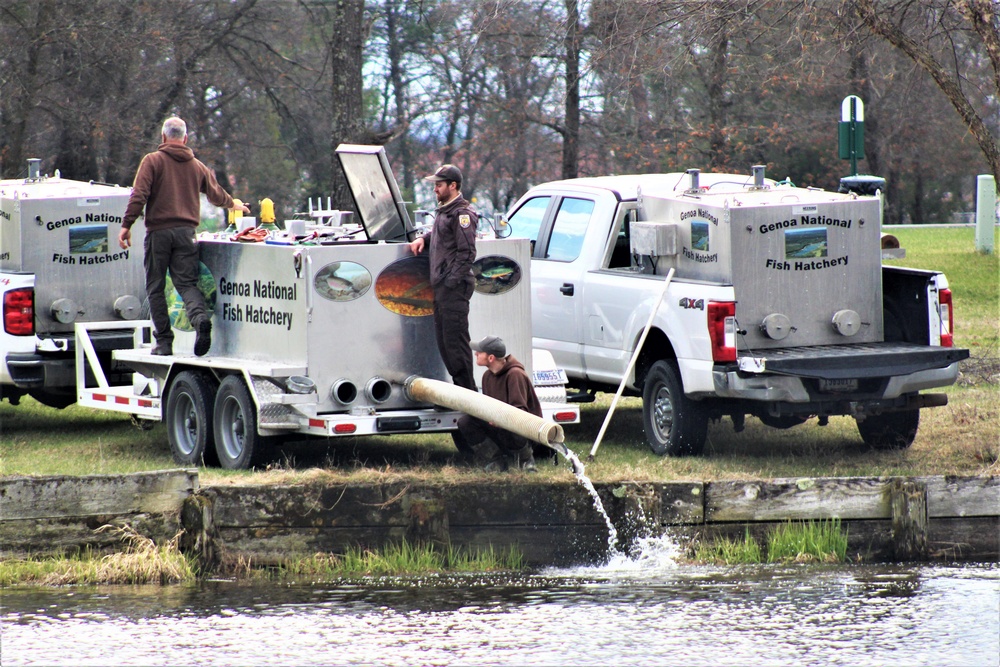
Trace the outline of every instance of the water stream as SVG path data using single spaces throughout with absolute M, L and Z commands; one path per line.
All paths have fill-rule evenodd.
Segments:
M 573 473 L 580 485 L 584 487 L 592 498 L 595 508 L 604 519 L 608 527 L 609 534 L 608 541 L 608 552 L 612 557 L 617 554 L 618 532 L 605 509 L 601 500 L 591 480 L 586 476 L 584 466 L 576 454 L 564 446 L 552 448 L 565 458 L 571 464 Z

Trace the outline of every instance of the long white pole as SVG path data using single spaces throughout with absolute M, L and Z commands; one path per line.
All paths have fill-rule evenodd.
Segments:
M 651 311 L 647 322 L 640 336 L 613 400 L 594 444 L 589 454 L 590 461 L 594 458 L 609 424 L 617 404 L 623 392 L 626 383 L 636 363 L 656 314 L 674 274 L 675 269 L 671 267 L 664 281 L 658 298 Z

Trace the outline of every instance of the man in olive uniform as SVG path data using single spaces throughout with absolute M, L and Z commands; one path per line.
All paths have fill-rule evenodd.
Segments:
M 435 195 L 439 205 L 431 231 L 410 243 L 411 250 L 417 255 L 428 247 L 430 264 L 430 282 L 433 289 L 434 326 L 439 351 L 454 384 L 476 392 L 474 365 L 470 354 L 469 311 L 475 284 L 472 266 L 476 256 L 475 244 L 478 215 L 461 195 L 462 173 L 455 165 L 446 164 L 424 179 L 434 182 Z

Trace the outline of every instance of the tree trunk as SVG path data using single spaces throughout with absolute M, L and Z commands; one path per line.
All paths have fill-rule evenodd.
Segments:
M 354 210 L 353 198 L 341 166 L 333 151 L 341 143 L 357 143 L 363 141 L 362 60 L 362 51 L 365 35 L 363 22 L 364 12 L 364 0 L 335 0 L 330 7 L 332 32 L 329 46 L 332 71 L 331 105 L 332 115 L 331 141 L 332 179 L 330 186 L 333 205 L 341 210 Z
M 566 75 L 566 94 L 564 116 L 565 130 L 563 134 L 562 159 L 562 179 L 577 178 L 579 170 L 579 130 L 580 112 L 579 73 L 580 33 L 578 0 L 564 0 L 567 11 L 567 27 L 564 42 L 565 50 L 564 54 Z

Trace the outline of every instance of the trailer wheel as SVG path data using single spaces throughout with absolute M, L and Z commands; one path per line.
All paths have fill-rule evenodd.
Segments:
M 908 448 L 914 441 L 919 425 L 919 409 L 901 411 L 869 416 L 862 420 L 857 420 L 857 428 L 865 444 L 872 449 L 881 450 L 896 450 Z
M 707 432 L 708 416 L 702 406 L 684 395 L 678 369 L 667 361 L 657 361 L 650 369 L 643 386 L 643 424 L 649 445 L 655 454 L 672 456 L 699 455 L 703 451 Z
M 217 392 L 214 429 L 216 450 L 220 464 L 225 469 L 248 469 L 258 459 L 261 453 L 263 438 L 257 433 L 257 418 L 256 407 L 243 379 L 237 375 L 231 375 L 224 378 Z
M 203 373 L 192 371 L 181 371 L 171 383 L 165 407 L 164 420 L 166 424 L 168 440 L 174 460 L 183 465 L 215 465 L 212 428 L 215 393 L 214 382 Z

